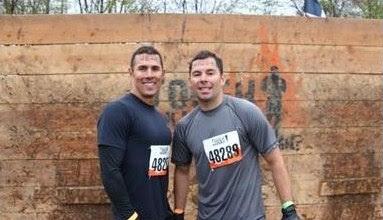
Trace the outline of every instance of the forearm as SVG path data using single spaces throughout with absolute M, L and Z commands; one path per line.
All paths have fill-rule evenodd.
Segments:
M 281 202 L 282 203 L 286 201 L 292 200 L 291 186 L 288 174 L 286 168 L 283 164 L 278 164 L 276 165 L 271 167 L 273 179 L 280 198 Z
M 274 183 L 279 195 L 282 204 L 287 201 L 292 201 L 291 185 L 288 173 L 281 154 L 279 149 L 277 148 L 270 153 L 270 155 L 265 156 L 265 158 L 269 165 L 271 170 Z
M 186 200 L 188 191 L 189 183 L 189 175 L 190 167 L 189 165 L 185 166 L 181 166 L 177 165 L 175 169 L 174 180 L 174 187 L 175 203 L 174 208 L 178 210 L 184 210 L 186 205 Z
M 130 201 L 129 196 L 125 182 L 121 172 L 118 165 L 115 163 L 117 158 L 111 158 L 110 150 L 114 150 L 107 146 L 100 146 L 99 151 L 102 181 L 106 192 L 113 205 L 117 211 L 120 216 L 124 219 L 127 219 L 134 214 L 134 209 Z M 111 155 L 116 155 L 115 153 Z

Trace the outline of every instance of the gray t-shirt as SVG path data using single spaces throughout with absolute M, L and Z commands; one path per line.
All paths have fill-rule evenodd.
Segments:
M 245 100 L 225 95 L 223 103 L 215 109 L 208 111 L 203 111 L 198 107 L 180 120 L 175 129 L 173 140 L 172 162 L 178 165 L 189 165 L 194 157 L 196 166 L 199 189 L 198 219 L 221 220 L 233 220 L 241 219 L 245 220 L 264 219 L 264 210 L 261 189 L 262 180 L 258 158 L 260 154 L 266 154 L 272 151 L 277 145 L 275 133 L 258 107 L 252 103 Z

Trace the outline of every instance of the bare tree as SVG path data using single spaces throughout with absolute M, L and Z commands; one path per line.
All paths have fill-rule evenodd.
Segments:
M 327 16 L 332 17 L 343 17 L 356 16 L 358 12 L 357 13 L 357 9 L 351 0 L 321 0 L 320 2 Z
M 237 0 L 172 0 L 167 6 L 167 11 L 174 13 L 186 13 L 209 14 L 262 14 L 266 11 L 270 13 L 279 5 L 277 0 L 263 0 L 259 1 Z
M 2 7 L 1 11 L 6 14 L 41 14 L 62 13 L 66 13 L 67 9 L 67 0 L 5 0 L 1 2 L 0 1 Z
M 153 0 L 78 0 L 78 6 L 80 10 L 80 13 L 159 13 L 163 6 L 167 7 L 166 6 L 166 1 L 161 2 Z
M 362 16 L 366 18 L 379 19 L 383 19 L 383 0 L 353 0 L 354 4 L 358 6 L 362 12 Z
M 376 18 L 383 18 L 383 0 L 320 0 L 321 5 L 327 17 L 355 17 Z M 297 15 L 303 15 L 303 10 L 302 12 L 303 4 L 304 0 L 290 0 L 293 8 L 297 10 Z

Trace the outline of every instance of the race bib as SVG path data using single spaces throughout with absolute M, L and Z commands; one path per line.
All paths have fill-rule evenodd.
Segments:
M 151 151 L 150 156 L 148 173 L 149 177 L 158 176 L 162 176 L 167 174 L 169 162 L 170 149 L 170 145 L 153 145 L 149 147 Z
M 210 169 L 214 169 L 232 164 L 242 159 L 242 155 L 240 143 L 238 133 L 237 131 L 232 131 L 227 133 L 223 134 L 204 140 L 203 141 L 204 150 L 209 162 Z

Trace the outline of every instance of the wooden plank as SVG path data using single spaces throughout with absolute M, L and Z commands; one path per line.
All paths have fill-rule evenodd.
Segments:
M 56 172 L 55 168 L 54 161 L 50 160 L 8 160 L 4 161 L 0 161 L 0 187 L 8 186 L 54 186 L 55 184 Z
M 287 101 L 282 104 L 282 113 L 281 126 L 284 127 L 294 128 L 303 127 L 352 127 L 356 126 L 369 127 L 376 127 L 380 126 L 381 117 L 380 111 L 382 102 L 368 101 L 325 101 L 303 102 Z M 260 109 L 265 109 L 265 103 L 259 103 Z
M 300 180 L 293 178 L 291 179 L 292 185 L 292 190 L 294 197 L 294 202 L 297 204 L 313 204 L 317 205 L 324 204 L 328 203 L 328 198 L 325 196 L 320 196 L 318 192 L 318 187 L 320 184 L 320 179 L 313 179 L 309 180 L 305 179 Z M 280 200 L 273 181 L 268 176 L 267 180 L 264 180 L 264 184 L 262 186 L 262 192 L 265 206 L 273 206 L 280 205 Z M 294 172 L 300 172 L 298 171 L 289 171 L 290 175 Z
M 36 214 L 38 212 L 50 212 L 54 211 L 57 207 L 57 199 L 56 192 L 55 188 L 50 187 L 32 186 L 24 186 L 20 187 L 0 187 L 0 213 L 26 213 L 24 214 L 32 213 Z
M 35 131 L 29 130 L 23 126 L 14 126 L 13 129 L 7 129 L 1 125 L 0 150 L 2 152 L 0 155 L 0 160 L 31 159 L 89 159 L 96 158 L 98 154 L 96 144 L 96 134 L 94 130 L 86 130 L 71 132 L 59 132 L 44 130 L 39 130 Z
M 323 169 L 327 171 L 324 173 L 323 177 L 328 180 L 341 179 L 351 178 L 374 177 L 380 177 L 379 169 L 381 166 L 380 160 L 375 160 L 376 154 L 380 154 L 380 152 L 368 151 L 366 153 L 362 153 L 352 154 L 354 153 L 346 154 L 326 154 L 322 155 L 323 163 Z
M 285 92 L 281 87 L 282 100 L 290 101 L 325 100 L 379 100 L 381 96 L 382 75 L 360 75 L 338 74 L 294 74 L 280 73 L 280 81 L 284 81 L 286 85 Z M 270 73 L 241 73 L 235 72 L 226 74 L 226 82 L 225 93 L 241 97 L 246 98 L 250 101 L 258 101 L 267 100 L 268 97 L 272 97 L 273 94 L 268 94 L 262 87 L 263 83 L 268 79 L 265 78 L 270 76 Z M 191 97 L 191 91 L 189 90 L 188 73 L 176 73 L 174 74 L 166 74 L 166 79 L 160 93 L 160 100 L 171 102 L 172 109 L 184 105 L 184 101 L 188 101 Z
M 66 132 L 50 130 L 33 130 L 21 125 L 10 125 L 10 127 L 0 126 L 0 152 L 0 160 L 11 159 L 86 159 L 97 158 L 96 135 L 95 129 L 78 131 Z M 312 154 L 335 153 L 362 153 L 368 151 L 372 151 L 378 154 L 381 146 L 381 127 L 347 127 L 345 128 L 284 128 L 279 131 L 279 138 L 280 146 L 285 154 Z
M 0 91 L 2 95 L 0 98 L 0 103 L 17 104 L 40 103 L 101 102 L 108 102 L 124 93 L 131 88 L 130 80 L 130 76 L 124 72 L 119 74 L 92 74 L 58 75 L 31 75 L 27 76 L 13 75 L 4 75 L 0 76 Z M 281 89 L 282 99 L 288 101 L 329 100 L 379 100 L 381 97 L 382 76 L 378 75 L 321 74 L 292 74 L 282 73 L 279 78 L 285 82 L 286 86 L 285 92 Z M 246 98 L 251 101 L 261 101 L 273 96 L 262 89 L 263 83 L 270 74 L 252 73 L 228 73 L 226 76 L 226 82 L 225 93 Z M 159 96 L 159 101 L 169 101 L 172 108 L 178 108 L 191 99 L 191 92 L 189 88 L 188 73 L 168 73 L 165 77 L 165 81 L 161 89 Z
M 14 133 L 14 136 L 27 132 L 58 131 L 65 132 L 88 131 L 94 129 L 101 110 L 104 103 L 71 103 L 67 104 L 41 104 L 29 105 L 25 104 L 15 105 L 0 105 L 0 118 L 2 122 L 1 129 L 3 131 L 8 130 Z M 381 102 L 373 101 L 283 101 L 281 112 L 271 112 L 271 114 L 281 114 L 281 128 L 305 128 L 309 127 L 314 128 L 343 127 L 379 127 L 381 119 L 380 108 L 381 110 Z M 181 117 L 184 110 L 190 109 L 188 106 L 181 109 L 172 109 L 166 106 L 170 103 L 160 103 L 160 110 L 168 116 L 171 123 L 173 124 Z M 266 102 L 258 102 L 258 106 L 266 113 Z M 184 111 L 185 114 L 189 111 Z M 17 131 L 20 127 L 20 132 Z
M 382 183 L 381 179 L 377 178 L 363 178 L 361 179 L 354 179 L 348 180 L 350 179 L 342 180 L 333 180 L 322 182 L 320 188 L 320 195 L 323 196 L 331 196 L 349 194 L 366 194 L 379 193 L 380 191 L 380 187 Z
M 96 43 L 125 42 L 140 42 L 144 41 L 155 42 L 172 42 L 181 40 L 184 20 L 184 16 L 170 15 L 122 15 L 103 15 L 54 15 L 44 16 L 40 15 L 36 16 L 3 16 L 0 21 L 0 29 L 4 31 L 0 38 L 0 44 L 41 44 Z M 52 28 L 57 31 L 52 34 Z M 56 30 L 56 26 L 61 28 Z
M 90 102 L 107 102 L 125 93 L 130 87 L 129 74 L 81 74 L 79 75 L 38 75 L 29 76 L 7 75 L 0 76 L 0 92 L 3 94 L 0 98 L 0 103 L 20 104 L 37 103 L 67 103 Z
M 39 215 L 43 218 L 37 218 L 38 215 L 35 213 L 27 213 L 29 214 L 21 213 L 16 213 L 13 212 L 9 213 L 0 213 L 0 219 L 5 220 L 20 220 L 27 219 L 34 220 L 39 219 L 43 220 L 48 219 L 43 217 L 45 216 L 41 215 Z
M 2 121 L 2 126 L 5 126 L 5 129 L 15 129 L 17 133 L 17 127 L 22 127 L 25 131 L 21 130 L 21 133 L 25 132 L 44 131 L 48 130 L 53 131 L 71 132 L 74 131 L 85 131 L 94 130 L 100 110 L 102 109 L 103 103 L 76 103 L 74 104 L 64 104 L 36 105 L 14 105 L 12 106 L 0 105 L 0 121 Z M 15 125 L 16 127 L 11 127 Z
M 286 155 L 289 154 L 319 154 L 332 153 L 330 154 L 339 153 L 362 153 L 368 151 L 374 151 L 377 155 L 381 146 L 382 141 L 381 128 L 379 127 L 348 127 L 344 128 L 300 128 L 296 129 L 286 128 L 282 128 L 279 133 L 279 137 L 280 147 Z
M 226 15 L 166 15 L 158 14 L 156 15 L 73 15 L 4 16 L 0 20 L 0 28 L 4 34 L 0 35 L 0 44 L 46 44 L 69 43 L 95 43 L 151 41 L 158 42 L 219 42 L 242 43 L 268 43 L 301 44 L 354 45 L 383 46 L 383 31 L 375 28 L 383 25 L 381 20 L 326 18 L 328 19 L 312 19 L 297 17 L 289 17 Z M 61 28 L 52 33 L 52 29 L 59 26 Z
M 208 49 L 216 52 L 223 57 L 225 71 L 234 72 L 269 72 L 271 66 L 278 66 L 281 72 L 304 73 L 343 73 L 378 74 L 382 72 L 383 61 L 382 57 L 383 47 L 339 46 L 307 45 L 247 44 L 191 43 L 162 43 L 154 45 L 164 54 L 164 61 L 167 72 L 188 72 L 188 62 L 199 50 Z M 131 53 L 138 46 L 135 44 L 89 44 L 85 45 L 53 45 L 31 46 L 13 46 L 3 47 L 0 56 L 1 74 L 60 74 L 83 73 L 116 73 L 127 72 Z
M 61 187 L 76 186 L 97 186 L 102 185 L 101 180 L 100 174 L 99 159 L 79 159 L 77 160 L 57 160 L 57 167 L 56 171 L 57 173 L 57 180 L 56 184 Z
M 73 186 L 95 186 L 102 185 L 100 177 L 99 159 L 81 159 L 79 160 L 10 160 L 0 161 L 0 165 L 1 169 L 0 174 L 1 178 L 0 183 L 0 187 L 16 187 L 20 186 L 24 187 L 35 186 L 43 186 L 41 187 L 52 186 L 66 187 Z
M 291 176 L 292 182 L 299 184 L 299 181 L 307 180 L 309 181 L 313 180 L 318 181 L 318 180 L 327 181 L 338 179 L 347 179 L 380 177 L 379 169 L 381 166 L 380 161 L 373 160 L 375 153 L 374 151 L 366 153 L 351 153 L 329 154 L 314 154 L 284 155 L 285 164 Z M 272 178 L 269 166 L 264 162 L 262 162 L 264 170 L 265 178 L 264 176 L 266 182 L 272 182 Z
M 368 220 L 373 220 L 380 219 L 379 214 L 375 214 L 374 209 L 379 205 L 363 202 L 356 203 L 350 202 L 344 202 L 347 200 L 339 200 L 337 203 L 333 202 L 325 204 L 298 204 L 297 207 L 298 212 L 303 219 L 311 220 L 315 219 L 328 220 L 350 219 L 355 220 L 363 219 Z M 274 206 L 266 206 L 266 219 L 281 219 L 282 216 L 279 205 Z
M 267 104 L 266 101 L 259 101 L 255 103 L 263 112 L 266 116 L 270 112 L 271 120 L 274 121 L 271 125 L 275 125 L 277 120 L 276 116 L 280 117 L 280 128 L 305 128 L 309 127 L 314 128 L 343 127 L 380 127 L 380 121 L 382 117 L 380 113 L 381 105 L 381 101 L 282 101 L 281 104 L 280 109 L 266 109 Z M 182 106 L 176 109 L 170 107 L 168 102 L 160 102 L 159 105 L 160 109 L 167 115 L 172 125 L 173 125 L 191 110 L 193 105 L 193 101 L 188 101 L 185 106 Z
M 102 186 L 88 186 L 84 187 L 83 186 L 79 187 L 58 187 L 57 189 L 58 193 L 58 197 L 61 204 L 108 204 L 110 203 L 108 198 Z
M 383 45 L 383 30 L 375 30 L 375 27 L 382 26 L 382 21 L 370 20 L 352 19 L 348 20 L 332 18 L 322 19 L 309 19 L 300 17 L 262 16 L 225 16 L 208 15 L 204 16 L 187 16 L 184 41 L 199 42 L 226 42 L 235 43 L 239 42 L 244 43 L 270 43 L 293 44 L 309 44 L 332 45 L 362 45 L 379 46 Z M 367 33 L 372 34 L 369 37 Z
M 57 220 L 80 219 L 82 220 L 101 219 L 109 220 L 113 219 L 112 211 L 111 208 L 110 204 L 101 204 L 103 205 L 97 204 L 68 204 L 66 205 L 60 205 L 55 211 L 51 212 L 48 219 L 46 220 L 53 219 Z

